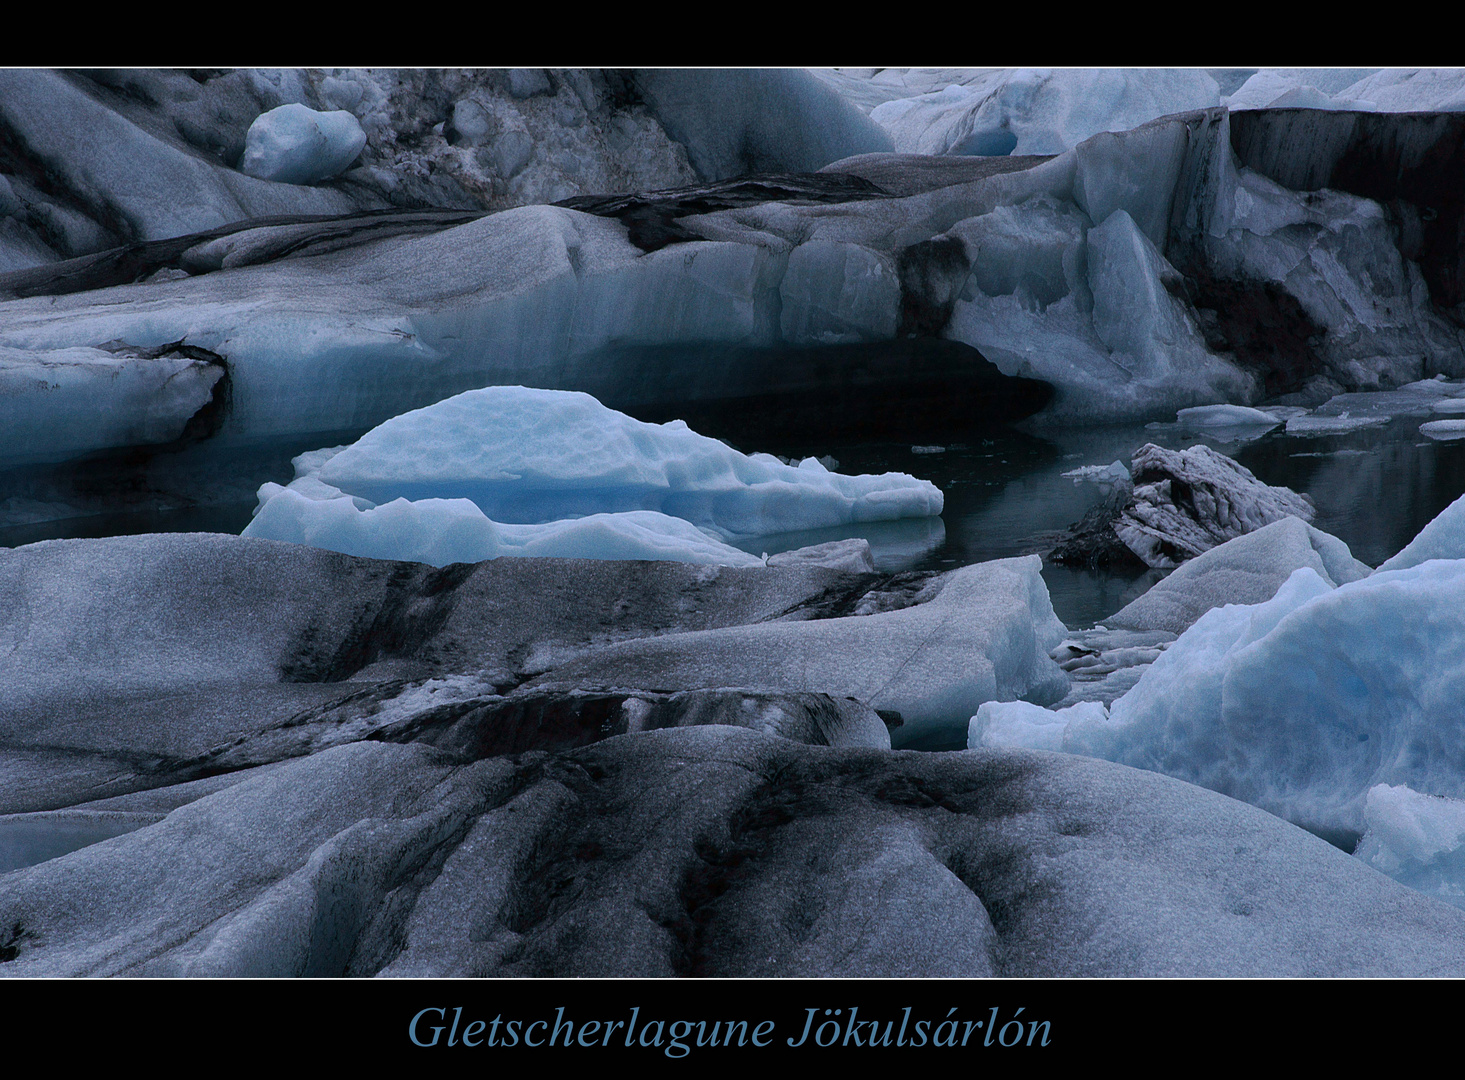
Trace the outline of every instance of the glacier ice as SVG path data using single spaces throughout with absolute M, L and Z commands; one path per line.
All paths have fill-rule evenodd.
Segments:
M 182 436 L 190 420 L 211 402 L 215 388 L 226 373 L 221 365 L 189 356 L 137 349 L 77 347 L 40 351 L 0 347 L 0 430 L 5 433 L 0 449 L 0 465 L 67 460 L 94 451 L 119 446 L 167 443 Z
M 1465 559 L 1465 495 L 1454 501 L 1426 525 L 1413 540 L 1397 553 L 1378 567 L 1376 572 L 1382 572 L 1407 569 L 1435 559 L 1456 560 Z
M 1257 604 L 1270 599 L 1293 572 L 1305 566 L 1317 572 L 1329 585 L 1340 585 L 1369 575 L 1370 568 L 1352 557 L 1346 543 L 1292 515 L 1215 546 L 1191 559 L 1118 612 L 1102 621 L 1108 627 L 1138 630 L 1162 630 L 1179 635 L 1207 611 L 1228 604 Z
M 1465 800 L 1424 795 L 1404 785 L 1379 784 L 1369 790 L 1363 807 L 1366 830 L 1354 854 L 1358 859 L 1402 883 L 1452 905 L 1465 908 Z
M 317 499 L 277 485 L 266 485 L 259 512 L 241 535 L 297 543 L 363 557 L 419 562 L 438 567 L 508 556 L 609 559 L 666 560 L 736 566 L 761 566 L 763 560 L 718 541 L 684 520 L 652 511 L 591 514 L 580 518 L 537 524 L 505 524 L 491 520 L 470 499 L 395 499 L 382 505 L 359 508 L 350 496 Z
M 716 440 L 697 435 L 679 420 L 662 425 L 646 424 L 607 408 L 585 393 L 490 386 L 388 420 L 351 445 L 297 457 L 297 477 L 288 488 L 269 483 L 260 490 L 260 508 L 243 535 L 309 544 L 356 555 L 419 561 L 439 566 L 507 555 L 676 560 L 738 566 L 761 565 L 762 559 L 730 547 L 723 540 L 940 514 L 943 498 L 936 486 L 903 474 L 847 476 L 831 472 L 812 456 L 794 467 L 766 454 L 744 455 Z
M 321 464 L 312 475 L 325 484 L 379 504 L 394 499 L 465 498 L 499 521 L 527 523 L 626 510 L 658 510 L 729 537 L 753 536 L 861 522 L 939 515 L 943 497 L 936 486 L 901 473 L 852 477 L 828 471 L 815 457 L 790 466 L 767 454 L 743 455 L 717 440 L 698 435 L 681 422 L 647 424 L 605 407 L 588 394 L 507 386 L 470 391 L 388 420 Z
M 367 137 L 356 117 L 344 110 L 321 112 L 296 102 L 279 106 L 260 115 L 249 128 L 240 168 L 247 174 L 265 180 L 304 185 L 331 178 L 348 168 L 366 145 Z
M 875 106 L 869 116 L 889 131 L 898 152 L 932 154 L 1055 154 L 1068 150 L 1101 131 L 1127 131 L 1157 117 L 1219 105 L 1218 84 L 1204 71 L 1167 69 L 1029 69 L 997 70 L 979 74 L 966 83 L 955 82 L 923 95 L 897 99 Z
M 1108 720 L 1080 719 L 1064 730 L 1063 748 L 1170 774 L 1247 801 L 1329 836 L 1354 838 L 1363 831 L 1366 793 L 1377 784 L 1405 784 L 1423 793 L 1459 798 L 1465 795 L 1465 752 L 1458 706 L 1465 686 L 1465 560 L 1435 560 L 1402 570 L 1382 572 L 1333 588 L 1310 566 L 1295 571 L 1273 598 L 1261 604 L 1215 607 L 1200 618 L 1146 671 L 1134 688 L 1113 703 Z

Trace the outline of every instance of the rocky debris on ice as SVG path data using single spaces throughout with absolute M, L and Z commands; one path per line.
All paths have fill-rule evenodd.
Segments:
M 1053 612 L 1037 555 L 971 565 L 946 574 L 923 602 L 899 610 L 826 619 L 798 625 L 771 623 L 665 635 L 656 639 L 611 646 L 557 667 L 532 684 L 546 689 L 643 687 L 661 690 L 693 690 L 729 685 L 816 692 L 859 699 L 877 710 L 897 712 L 904 723 L 891 736 L 896 746 L 962 729 L 982 701 L 1021 698 L 1048 705 L 1068 692 L 1068 678 L 1048 654 L 1067 632 Z
M 287 215 L 245 221 L 179 237 L 139 242 L 122 247 L 0 274 L 0 299 L 58 295 L 128 284 L 161 282 L 283 259 L 306 258 L 395 237 L 427 234 L 484 217 L 483 211 L 439 210 L 377 210 L 339 216 Z
M 564 199 L 556 204 L 575 210 L 618 219 L 627 226 L 630 241 L 644 251 L 654 251 L 673 243 L 698 240 L 699 236 L 676 224 L 679 217 L 774 201 L 798 205 L 822 205 L 890 197 L 883 188 L 858 175 L 844 172 L 823 171 L 793 174 L 763 174 L 663 190 L 619 195 L 590 195 Z
M 240 166 L 243 172 L 261 179 L 293 184 L 313 184 L 340 174 L 354 162 L 366 144 L 366 134 L 355 117 L 345 110 L 320 111 L 292 102 L 263 113 L 250 125 Z
M 1292 515 L 1309 522 L 1316 512 L 1309 499 L 1288 489 L 1268 486 L 1232 459 L 1202 444 L 1174 452 L 1150 443 L 1138 449 L 1132 457 L 1130 483 L 1113 483 L 1102 502 L 1096 504 L 1049 555 L 1056 562 L 1094 567 L 1137 562 L 1153 568 L 1172 568 L 1232 539 Z
M 490 386 L 391 419 L 349 446 L 300 455 L 290 487 L 267 483 L 259 491 L 260 505 L 244 536 L 301 543 L 364 557 L 416 561 L 438 566 L 506 556 L 671 560 L 737 566 L 762 566 L 761 558 L 730 546 L 726 540 L 939 514 L 943 495 L 931 484 L 903 474 L 848 476 L 831 472 L 812 456 L 792 467 L 765 453 L 747 456 L 692 431 L 683 423 L 647 424 L 606 408 L 586 394 Z M 868 542 L 860 552 L 824 550 L 787 553 L 779 558 L 873 570 Z
M 1371 572 L 1368 566 L 1353 558 L 1345 542 L 1306 523 L 1301 517 L 1287 516 L 1213 547 L 1183 564 L 1137 599 L 1102 621 L 1110 629 L 1160 630 L 1179 635 L 1207 611 L 1226 604 L 1258 604 L 1269 600 L 1296 569 L 1309 566 L 1331 587 L 1362 579 Z
M 812 747 L 738 728 L 711 726 L 630 734 L 568 752 L 475 760 L 423 746 L 357 742 L 270 769 L 233 774 L 224 789 L 184 794 L 161 822 L 0 878 L 0 919 L 9 931 L 3 975 L 424 976 L 1396 976 L 1457 975 L 1465 970 L 1465 913 L 1407 889 L 1308 834 L 1251 807 L 1173 780 L 1103 762 L 1016 750 L 924 755 Z
M 49 541 L 0 552 L 0 676 L 8 689 L 0 713 L 0 764 L 7 777 L 0 813 L 41 810 L 210 775 L 224 755 L 245 756 L 251 766 L 368 735 L 378 726 L 474 698 L 493 699 L 582 655 L 640 636 L 798 622 L 822 643 L 821 622 L 849 623 L 927 603 L 941 589 L 942 576 L 853 573 L 795 558 L 777 566 L 739 568 L 678 563 L 517 558 L 444 568 L 364 559 L 299 545 L 208 534 L 156 534 L 93 540 Z M 878 666 L 884 651 L 878 627 L 865 638 L 845 634 L 838 664 Z M 730 666 L 713 688 L 771 689 L 761 673 Z M 953 655 L 948 673 L 923 667 L 933 694 L 941 678 L 963 687 L 974 660 Z M 1006 627 L 1018 634 L 1026 624 L 1014 608 Z M 960 618 L 948 634 L 955 649 L 963 635 Z M 1006 609 L 996 596 L 972 611 Z
M 1182 451 L 1172 451 L 1146 443 L 1132 457 L 1133 492 L 1112 525 L 1116 536 L 1150 567 L 1173 567 L 1233 538 L 1291 515 L 1310 522 L 1316 511 L 1309 501 L 1289 489 L 1265 485 L 1239 463 L 1201 444 Z

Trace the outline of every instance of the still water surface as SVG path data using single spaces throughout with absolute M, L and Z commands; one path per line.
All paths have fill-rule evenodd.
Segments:
M 738 546 L 771 554 L 809 544 L 857 535 L 869 538 L 880 570 L 944 570 L 981 561 L 1048 551 L 1103 495 L 1094 483 L 1076 484 L 1061 474 L 1083 466 L 1124 462 L 1147 441 L 1175 450 L 1202 442 L 1237 459 L 1263 481 L 1310 494 L 1319 510 L 1314 525 L 1343 539 L 1358 559 L 1375 566 L 1405 546 L 1429 520 L 1465 491 L 1465 441 L 1435 442 L 1418 434 L 1418 415 L 1343 434 L 1288 436 L 1281 427 L 1251 442 L 1230 442 L 1162 424 L 1044 430 L 1033 435 L 1013 430 L 981 433 L 939 447 L 884 443 L 821 443 L 739 447 L 792 457 L 832 455 L 843 473 L 905 472 L 934 482 L 946 495 L 941 519 L 871 524 L 761 538 Z M 265 480 L 290 481 L 289 456 L 327 443 L 316 437 L 310 443 L 234 457 L 232 470 L 216 456 L 196 489 L 228 493 L 193 506 L 100 514 L 0 528 L 0 545 L 15 546 L 44 539 L 174 531 L 241 532 L 256 505 L 251 491 Z M 1119 609 L 1151 586 L 1162 573 L 1115 574 L 1046 565 L 1043 572 L 1058 615 L 1072 628 L 1086 627 Z M 348 443 L 355 435 L 343 432 L 335 441 Z

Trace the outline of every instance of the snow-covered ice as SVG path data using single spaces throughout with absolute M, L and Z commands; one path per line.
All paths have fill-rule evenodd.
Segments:
M 366 145 L 367 137 L 359 121 L 349 112 L 342 110 L 322 112 L 297 103 L 289 103 L 261 114 L 248 129 L 246 147 L 240 167 L 247 174 L 261 179 L 293 184 L 310 184 L 333 177 L 348 168 Z

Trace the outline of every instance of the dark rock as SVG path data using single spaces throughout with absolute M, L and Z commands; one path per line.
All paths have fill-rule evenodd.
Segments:
M 288 215 L 241 221 L 214 229 L 161 240 L 142 241 L 67 260 L 0 274 L 0 299 L 66 294 L 139 282 L 165 269 L 181 269 L 192 275 L 223 269 L 342 250 L 395 236 L 428 234 L 483 217 L 486 211 L 388 209 L 341 215 Z
M 699 236 L 675 223 L 678 218 L 776 201 L 804 205 L 824 205 L 890 197 L 886 191 L 856 175 L 805 173 L 801 174 L 764 174 L 662 191 L 614 195 L 592 195 L 571 197 L 554 204 L 578 211 L 619 219 L 628 226 L 630 240 L 644 251 L 653 251 L 672 243 L 699 240 Z

